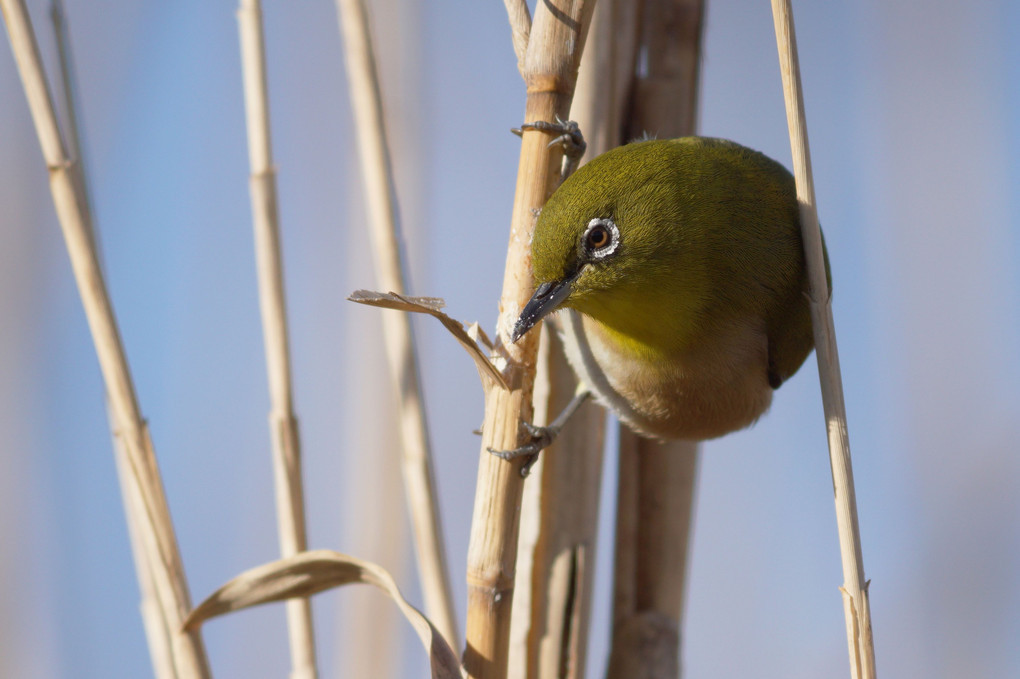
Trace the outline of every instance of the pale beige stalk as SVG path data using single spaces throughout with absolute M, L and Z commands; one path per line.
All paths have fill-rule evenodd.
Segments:
M 116 435 L 125 447 L 129 483 L 145 508 L 137 524 L 169 637 L 177 676 L 181 679 L 210 676 L 201 637 L 197 633 L 181 631 L 181 624 L 190 610 L 188 589 L 150 437 L 142 417 L 114 315 L 91 236 L 80 184 L 74 179 L 75 169 L 60 133 L 50 93 L 47 87 L 37 43 L 23 0 L 0 0 L 13 51 L 50 176 L 51 190 L 105 382 Z
M 823 248 L 818 220 L 792 11 L 789 0 L 773 0 L 772 4 L 788 121 L 810 289 L 810 302 L 816 353 L 826 423 L 844 581 L 842 591 L 847 631 L 851 676 L 855 679 L 874 679 L 876 673 L 868 590 L 869 583 L 865 579 L 842 383 L 830 296 L 826 278 Z
M 569 419 L 569 426 L 543 452 L 524 487 L 515 590 L 511 622 L 508 676 L 517 679 L 523 677 L 585 677 L 593 585 L 605 412 L 585 397 L 577 409 L 576 395 L 577 379 L 567 362 L 560 331 L 544 327 L 540 336 L 534 392 L 535 422 L 558 429 Z
M 511 649 L 508 676 L 514 679 L 543 677 L 573 679 L 585 676 L 593 588 L 605 416 L 605 410 L 589 399 L 571 418 L 559 437 L 543 452 L 524 486 L 514 602 L 511 625 Z M 577 380 L 566 360 L 562 339 L 549 325 L 541 330 L 534 392 L 535 422 L 545 425 L 555 418 L 574 396 Z
M 260 0 L 241 0 L 238 15 L 250 167 L 250 189 L 253 217 L 259 294 L 270 397 L 269 425 L 272 443 L 278 529 L 281 555 L 287 558 L 307 549 L 299 430 L 294 408 L 283 274 L 275 166 L 272 157 L 263 24 Z M 317 676 L 314 635 L 310 601 L 306 599 L 293 599 L 286 602 L 293 679 L 313 679 Z
M 383 313 L 384 334 L 391 371 L 399 402 L 399 416 L 402 436 L 404 484 L 415 536 L 415 543 L 426 612 L 452 647 L 459 648 L 459 637 L 439 512 L 423 397 L 412 327 L 407 313 Z M 404 294 L 406 288 L 404 270 L 400 257 L 396 204 L 380 91 L 368 17 L 363 0 L 337 0 L 351 100 L 356 124 L 358 145 L 366 196 L 378 284 L 385 291 Z
M 95 231 L 91 195 L 87 184 L 78 118 L 76 80 L 65 12 L 62 0 L 52 0 L 50 10 L 58 54 L 58 60 L 61 89 L 67 117 L 67 125 L 65 131 L 67 135 L 68 150 L 76 167 L 74 172 L 75 180 L 81 183 L 79 188 L 84 203 L 83 214 L 95 245 L 100 264 L 102 267 L 102 254 L 99 248 Z
M 613 602 L 613 630 L 607 678 L 626 679 L 633 677 L 678 677 L 685 590 L 698 461 L 698 444 L 687 441 L 656 442 L 638 436 L 620 426 Z M 629 113 L 620 127 L 624 135 L 618 144 L 648 133 L 662 139 L 695 134 L 703 9 L 703 0 L 646 0 L 638 17 L 629 6 L 621 5 L 615 25 L 636 27 L 641 39 L 626 41 L 627 34 L 621 35 L 619 61 L 635 65 L 639 49 L 646 53 L 644 72 L 628 74 L 629 80 L 621 90 L 630 94 L 624 109 Z
M 594 14 L 589 38 L 579 71 L 578 82 L 571 110 L 571 118 L 577 122 L 588 144 L 585 161 L 590 160 L 622 143 L 620 125 L 625 116 L 625 108 L 634 77 L 640 32 L 638 4 L 621 0 L 600 0 Z
M 524 61 L 530 36 L 531 24 L 531 17 L 529 9 L 525 0 L 504 0 L 511 28 L 513 46 L 518 62 L 519 71 L 524 75 Z
M 138 579 L 141 598 L 139 606 L 155 676 L 159 679 L 176 679 L 176 674 L 166 622 L 162 614 L 153 578 L 153 574 L 144 549 L 139 524 L 144 514 L 144 503 L 138 494 L 138 485 L 131 483 L 127 452 L 122 439 L 114 434 L 113 441 L 115 458 L 133 558 Z M 80 132 L 74 67 L 64 8 L 61 0 L 52 0 L 50 11 L 57 47 L 61 91 L 67 114 L 66 132 L 70 155 L 74 162 L 70 168 L 82 199 L 82 214 L 101 267 L 102 260 L 94 225 L 91 197 L 86 179 Z M 117 434 L 110 401 L 107 395 L 106 406 L 112 433 Z
M 481 450 L 467 566 L 468 588 L 467 643 L 463 663 L 470 677 L 499 678 L 506 677 L 523 479 L 520 474 L 522 460 L 507 462 L 492 456 L 487 449 L 508 450 L 524 444 L 525 434 L 519 423 L 530 418 L 538 333 L 528 333 L 516 344 L 507 343 L 513 323 L 534 289 L 530 267 L 530 245 L 536 214 L 558 183 L 563 149 L 548 147 L 552 134 L 526 130 L 523 135 L 496 339 L 505 363 L 503 374 L 511 389 L 487 385 Z M 550 121 L 568 116 L 580 58 L 594 4 L 577 0 L 560 4 L 554 13 L 547 4 L 539 3 L 521 65 L 527 91 L 524 122 Z M 510 20 L 518 25 L 520 20 L 511 15 Z
M 514 601 L 511 624 L 511 646 L 508 676 L 513 679 L 585 677 L 596 554 L 605 421 L 605 410 L 590 400 L 573 416 L 558 438 L 540 457 L 524 487 Z M 618 97 L 614 96 L 616 27 L 613 17 L 615 0 L 600 0 L 595 8 L 569 116 L 578 123 L 588 145 L 585 159 L 590 159 L 617 144 Z M 535 423 L 546 425 L 564 408 L 575 392 L 578 379 L 567 363 L 562 340 L 550 325 L 540 335 L 534 393 Z
M 149 562 L 141 532 L 141 523 L 144 519 L 145 504 L 139 493 L 139 486 L 131 482 L 131 473 L 127 450 L 122 439 L 114 435 L 114 453 L 133 557 L 138 578 L 141 597 L 139 607 L 156 679 L 176 679 L 177 675 L 170 639 L 170 633 L 161 609 L 152 566 Z M 111 429 L 116 431 L 108 401 Z

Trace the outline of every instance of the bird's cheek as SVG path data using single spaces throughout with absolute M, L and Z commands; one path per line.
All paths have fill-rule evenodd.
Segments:
M 570 295 L 562 304 L 561 306 L 573 309 L 582 313 L 591 314 L 598 305 L 598 296 L 597 292 L 590 288 L 585 286 L 581 287 L 575 286 Z

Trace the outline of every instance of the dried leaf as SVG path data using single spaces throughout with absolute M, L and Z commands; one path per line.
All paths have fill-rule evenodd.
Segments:
M 494 345 L 492 341 L 477 322 L 472 322 L 466 329 L 467 333 L 474 341 L 487 349 L 491 352 L 494 350 Z
M 391 575 L 384 569 L 376 564 L 329 550 L 308 551 L 245 571 L 220 588 L 193 610 L 184 623 L 184 630 L 192 629 L 213 617 L 252 606 L 297 597 L 306 597 L 332 588 L 354 583 L 372 584 L 392 598 L 415 629 L 429 655 L 432 679 L 461 679 L 462 675 L 458 658 L 447 642 L 427 618 L 404 599 Z
M 479 347 L 477 343 L 464 328 L 464 324 L 454 319 L 441 311 L 444 305 L 443 299 L 430 297 L 407 297 L 391 292 L 385 293 L 363 290 L 357 290 L 347 299 L 351 301 L 376 307 L 428 314 L 437 318 L 467 351 L 474 361 L 483 381 L 492 380 L 504 389 L 509 389 L 502 375 L 489 358 Z

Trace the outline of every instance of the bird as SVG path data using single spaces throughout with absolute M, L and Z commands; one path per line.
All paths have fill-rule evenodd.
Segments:
M 591 160 L 563 182 L 538 213 L 530 250 L 535 290 L 514 324 L 510 338 L 514 343 L 552 313 L 560 310 L 569 361 L 585 387 L 636 433 L 655 439 L 707 440 L 750 426 L 770 407 L 773 391 L 796 373 L 814 347 L 798 204 L 793 176 L 779 162 L 733 141 L 706 137 L 640 141 L 617 147 Z M 831 286 L 827 251 L 826 274 Z

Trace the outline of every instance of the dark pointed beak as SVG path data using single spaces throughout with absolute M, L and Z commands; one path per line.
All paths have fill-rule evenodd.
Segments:
M 511 342 L 516 342 L 536 324 L 546 316 L 555 311 L 570 294 L 573 281 L 576 276 L 571 276 L 563 280 L 541 283 L 525 307 L 514 326 L 511 336 Z

